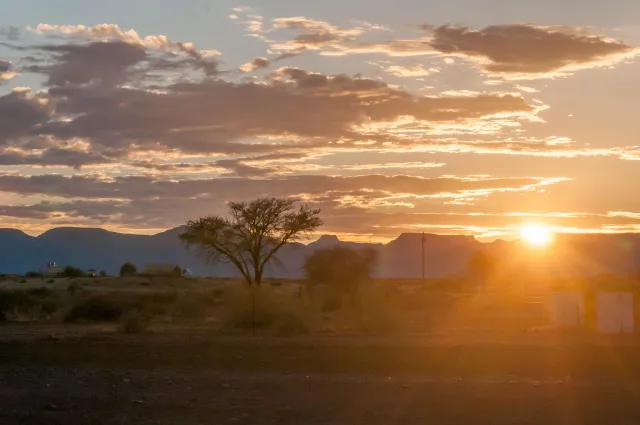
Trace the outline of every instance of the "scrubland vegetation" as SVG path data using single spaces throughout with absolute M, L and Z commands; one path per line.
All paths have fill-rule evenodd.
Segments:
M 486 294 L 482 296 L 467 282 L 448 280 L 428 280 L 424 288 L 419 280 L 373 280 L 367 278 L 357 284 L 352 281 L 345 285 L 338 279 L 334 285 L 311 280 L 289 281 L 266 281 L 260 286 L 248 286 L 242 280 L 224 279 L 193 279 L 158 277 L 115 277 L 111 278 L 53 279 L 45 282 L 34 278 L 24 283 L 5 283 L 0 286 L 0 317 L 2 321 L 36 325 L 41 324 L 56 324 L 68 326 L 105 322 L 114 331 L 130 333 L 157 332 L 168 327 L 200 327 L 214 333 L 292 336 L 301 335 L 396 335 L 419 334 L 484 327 L 522 331 L 545 323 L 542 305 L 526 303 L 525 297 L 517 293 Z

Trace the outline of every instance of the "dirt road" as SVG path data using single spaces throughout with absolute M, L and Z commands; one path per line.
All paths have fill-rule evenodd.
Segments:
M 164 336 L 113 337 L 0 342 L 0 424 L 141 424 L 264 424 L 295 425 L 492 424 L 594 424 L 619 425 L 640 423 L 640 349 L 636 346 L 454 346 L 442 347 L 385 341 L 356 344 L 331 340 L 301 340 L 168 338 Z
M 437 380 L 384 378 L 365 376 L 199 373 L 172 370 L 130 371 L 94 368 L 13 368 L 1 367 L 0 423 L 7 424 L 249 424 L 313 425 L 318 424 L 366 424 L 370 425 L 411 424 L 595 424 L 620 425 L 640 422 L 640 405 L 637 393 L 622 383 L 512 382 L 483 382 L 479 380 L 441 379 Z

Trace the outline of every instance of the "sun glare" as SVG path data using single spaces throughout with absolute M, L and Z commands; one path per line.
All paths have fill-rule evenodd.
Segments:
M 522 239 L 528 243 L 532 245 L 538 246 L 542 246 L 546 245 L 551 241 L 553 236 L 551 230 L 547 227 L 540 225 L 526 225 L 521 228 L 520 233 Z

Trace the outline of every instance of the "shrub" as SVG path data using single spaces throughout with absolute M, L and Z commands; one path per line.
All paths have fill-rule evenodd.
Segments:
M 37 278 L 42 276 L 42 273 L 34 271 L 30 271 L 25 274 L 25 277 L 30 278 Z
M 73 306 L 65 316 L 64 319 L 67 322 L 81 322 L 85 321 L 102 322 L 112 322 L 117 320 L 122 316 L 123 310 L 122 306 L 111 299 L 101 296 L 94 296 L 90 298 L 82 300 Z
M 60 309 L 62 303 L 60 299 L 51 291 L 46 287 L 26 290 L 0 291 L 0 321 L 6 321 L 11 319 L 33 321 L 47 319 Z
M 45 283 L 51 284 L 55 283 L 55 279 L 50 279 Z
M 307 279 L 313 285 L 323 285 L 331 289 L 325 293 L 330 296 L 341 300 L 346 297 L 352 305 L 356 302 L 358 292 L 363 284 L 371 281 L 371 274 L 377 262 L 377 252 L 369 249 L 357 250 L 341 247 L 315 251 L 305 262 L 304 268 Z M 337 304 L 337 301 L 332 301 L 332 304 Z
M 134 334 L 141 333 L 147 330 L 149 326 L 150 322 L 150 318 L 146 316 L 141 312 L 137 310 L 131 310 L 121 316 L 119 328 L 121 332 L 125 333 Z
M 121 266 L 120 271 L 119 273 L 121 277 L 135 275 L 137 272 L 137 268 L 134 264 L 130 262 L 126 262 Z
M 107 277 L 107 273 L 103 270 L 102 269 L 99 273 L 99 277 Z

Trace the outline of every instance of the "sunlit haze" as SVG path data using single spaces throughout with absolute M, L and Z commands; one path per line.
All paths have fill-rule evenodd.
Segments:
M 575 2 L 542 0 L 536 2 L 485 0 L 417 1 L 316 1 L 146 0 L 126 1 L 22 0 L 0 9 L 0 225 L 36 234 L 60 226 L 98 227 L 128 233 L 156 233 L 206 214 L 223 214 L 228 200 L 248 200 L 265 195 L 295 198 L 323 211 L 323 233 L 338 235 L 344 241 L 388 241 L 403 233 L 466 234 L 483 240 L 523 238 L 533 245 L 544 246 L 552 236 L 548 228 L 570 233 L 635 233 L 640 226 L 636 181 L 640 181 L 640 150 L 636 110 L 640 96 L 638 55 L 640 2 L 624 0 Z M 539 222 L 548 227 L 520 227 L 522 222 Z
M 526 225 L 521 228 L 520 236 L 526 243 L 537 246 L 544 246 L 548 244 L 552 241 L 553 235 L 551 229 L 548 228 L 542 225 Z

